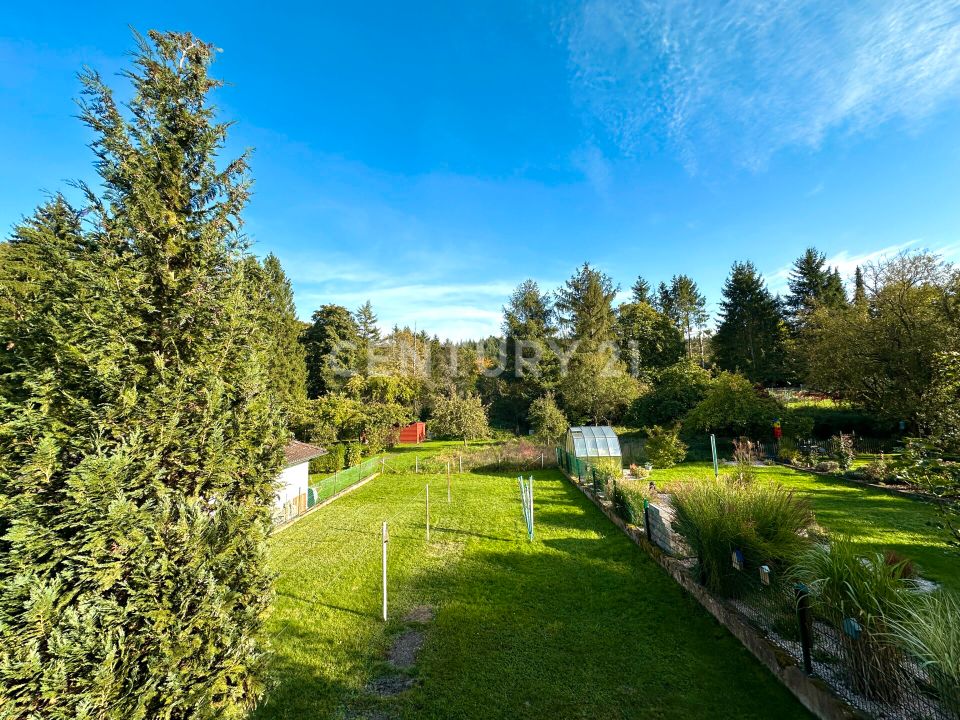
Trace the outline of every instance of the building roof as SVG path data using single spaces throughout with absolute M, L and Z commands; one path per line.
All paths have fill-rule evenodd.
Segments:
M 618 439 L 611 426 L 580 426 L 568 428 L 568 434 L 573 442 L 575 457 L 621 457 L 621 451 Z
M 301 464 L 319 456 L 323 455 L 327 452 L 324 448 L 295 440 L 291 440 L 284 448 L 285 462 L 285 467 L 290 467 Z

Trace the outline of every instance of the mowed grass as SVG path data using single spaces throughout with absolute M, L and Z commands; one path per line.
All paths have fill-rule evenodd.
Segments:
M 270 621 L 274 650 L 272 673 L 276 685 L 255 718 L 697 718 L 809 718 L 797 701 L 733 638 L 556 471 L 535 471 L 535 541 L 526 539 L 515 475 L 465 474 L 453 477 L 451 504 L 446 501 L 446 477 L 388 473 L 283 530 L 271 542 L 272 563 L 278 575 L 276 607 Z M 364 691 L 370 680 L 396 673 L 384 661 L 392 639 L 409 627 L 401 619 L 412 607 L 425 604 L 436 608 L 436 617 L 425 629 L 426 641 L 413 672 L 417 684 L 400 695 L 382 698 Z M 390 622 L 380 620 L 381 521 L 389 520 Z M 425 542 L 424 484 L 431 483 L 432 530 L 430 543 Z
M 893 551 L 914 561 L 923 576 L 956 590 L 960 590 L 960 554 L 946 543 L 946 535 L 938 525 L 941 521 L 936 507 L 928 502 L 850 482 L 835 476 L 822 476 L 777 465 L 756 468 L 758 482 L 778 482 L 806 497 L 813 507 L 818 523 L 828 531 L 846 535 L 866 553 Z M 713 465 L 708 462 L 690 462 L 668 469 L 654 470 L 652 478 L 660 489 L 668 489 L 677 483 L 707 479 L 713 476 Z

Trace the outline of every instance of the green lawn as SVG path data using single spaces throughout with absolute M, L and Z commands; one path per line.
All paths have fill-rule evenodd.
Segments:
M 914 561 L 924 576 L 960 591 L 960 555 L 946 544 L 944 533 L 936 527 L 938 515 L 935 507 L 923 501 L 846 481 L 837 477 L 816 475 L 777 465 L 757 468 L 760 481 L 780 482 L 806 496 L 812 504 L 819 524 L 829 531 L 845 534 L 869 552 L 891 550 Z M 652 478 L 661 488 L 675 482 L 712 476 L 713 470 L 711 463 L 691 462 L 668 469 L 654 470 Z
M 527 542 L 516 482 L 510 475 L 468 474 L 453 477 L 453 503 L 446 504 L 446 479 L 409 473 L 384 475 L 283 530 L 272 539 L 272 562 L 278 574 L 276 607 L 269 624 L 275 651 L 271 670 L 277 684 L 255 718 L 689 718 L 809 718 L 792 696 L 738 643 L 556 471 L 535 472 L 536 540 Z M 381 699 L 364 691 L 368 682 L 391 671 L 383 660 L 393 637 L 408 627 L 399 619 L 420 603 L 437 608 L 413 674 L 417 684 L 400 695 Z M 380 524 L 390 519 L 391 622 L 380 621 Z M 423 484 L 431 481 L 432 535 L 429 545 L 424 541 Z M 390 459 L 394 466 L 413 458 L 409 453 Z

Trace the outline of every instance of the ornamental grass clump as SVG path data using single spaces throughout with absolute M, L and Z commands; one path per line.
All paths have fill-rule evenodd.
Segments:
M 920 594 L 898 607 L 894 617 L 890 621 L 890 631 L 895 641 L 927 669 L 944 703 L 954 711 L 960 713 L 960 597 L 954 594 L 939 591 L 934 593 Z
M 700 581 L 712 591 L 727 595 L 737 594 L 743 585 L 742 576 L 732 563 L 732 555 L 737 550 L 742 554 L 745 566 L 756 567 L 762 564 L 784 567 L 801 554 L 811 542 L 808 531 L 814 526 L 814 516 L 807 502 L 778 484 L 759 483 L 745 484 L 720 479 L 689 484 L 680 488 L 674 495 L 675 516 L 672 527 L 683 536 L 697 560 L 697 570 Z
M 882 552 L 863 557 L 848 539 L 836 537 L 827 545 L 814 545 L 799 557 L 790 571 L 790 576 L 808 588 L 816 615 L 836 629 L 843 655 L 846 674 L 852 688 L 868 698 L 888 703 L 897 701 L 911 682 L 903 666 L 904 652 L 892 631 L 896 619 L 917 602 L 917 585 L 911 577 L 909 561 L 886 557 Z

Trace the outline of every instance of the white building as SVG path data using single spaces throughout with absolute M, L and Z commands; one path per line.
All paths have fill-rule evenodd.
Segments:
M 307 508 L 307 497 L 309 477 L 309 461 L 326 453 L 323 448 L 303 442 L 292 440 L 284 447 L 285 466 L 277 481 L 277 493 L 275 503 L 277 514 L 284 520 L 289 519 L 304 512 Z

